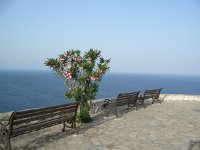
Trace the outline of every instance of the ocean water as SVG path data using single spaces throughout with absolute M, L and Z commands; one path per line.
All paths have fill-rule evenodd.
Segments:
M 4 112 L 11 111 L 20 110 L 38 107 L 42 107 L 70 102 L 70 100 L 67 100 L 64 96 L 65 90 L 67 89 L 64 82 L 61 78 L 57 77 L 50 71 L 0 71 L 0 112 Z M 119 93 L 137 91 L 141 91 L 141 95 L 146 89 L 160 88 L 164 88 L 161 93 L 176 94 L 191 94 L 200 95 L 200 77 L 196 76 L 179 76 L 159 75 L 137 74 L 128 74 L 108 73 L 104 78 L 101 83 L 99 88 L 99 92 L 96 98 L 103 98 L 117 96 Z

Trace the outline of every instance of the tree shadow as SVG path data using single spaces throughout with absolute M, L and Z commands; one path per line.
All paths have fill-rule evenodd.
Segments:
M 200 150 L 200 141 L 190 141 L 190 145 L 188 149 L 189 150 Z

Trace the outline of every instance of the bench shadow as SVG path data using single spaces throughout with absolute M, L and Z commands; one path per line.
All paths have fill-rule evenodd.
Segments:
M 13 140 L 11 138 L 11 145 L 13 150 L 17 150 L 26 149 L 36 150 L 40 148 L 53 142 L 58 141 L 69 136 L 76 135 L 76 131 L 71 129 L 66 129 L 66 131 L 64 132 L 60 131 L 62 130 L 62 126 L 60 126 L 59 130 L 58 127 L 56 129 L 52 129 L 53 130 L 55 130 L 56 131 L 52 133 L 48 133 L 48 131 L 48 130 L 52 130 L 50 129 L 43 129 L 47 131 L 43 131 L 45 132 L 45 135 L 44 135 L 42 130 L 36 131 L 37 133 L 34 132 L 30 133 L 21 136 L 24 136 L 20 138 L 17 142 L 21 144 L 20 145 L 18 145 L 15 143 L 17 141 Z M 77 127 L 79 135 L 85 132 L 89 129 L 99 125 L 109 120 L 111 120 L 115 118 L 113 115 L 109 117 L 106 117 L 106 120 L 105 117 L 104 112 L 101 112 L 96 115 L 92 117 L 93 121 L 89 123 L 79 124 Z M 27 141 L 25 144 L 23 140 L 24 139 L 28 139 L 29 137 L 30 136 L 31 136 L 31 139 L 27 140 Z M 23 141 L 22 145 L 20 142 L 20 141 Z M 33 133 L 33 135 L 28 135 L 31 134 L 32 134 Z M 17 138 L 15 139 L 19 138 L 19 137 L 15 137 Z
M 49 133 L 45 135 L 44 135 L 42 130 L 36 131 L 40 133 L 36 133 L 35 135 L 35 138 L 28 140 L 27 143 L 26 143 L 22 145 L 17 145 L 15 144 L 13 148 L 15 150 L 27 149 L 36 150 L 40 148 L 53 142 L 58 141 L 69 136 L 76 135 L 76 134 L 75 130 L 68 129 L 64 132 L 60 131 L 62 130 L 62 127 L 58 128 L 52 130 L 57 130 L 53 133 Z M 93 128 L 107 121 L 115 119 L 117 117 L 111 112 L 109 112 L 108 117 L 105 116 L 107 116 L 104 110 L 103 110 L 92 116 L 92 122 L 79 125 L 77 126 L 79 134 L 82 134 L 88 130 L 88 129 Z M 131 107 L 128 111 L 126 105 L 125 107 L 121 107 L 118 111 L 119 115 L 119 118 L 123 117 L 123 115 L 132 111 L 140 111 L 140 109 L 144 109 L 144 107 L 142 105 L 137 108 L 138 109 Z M 145 102 L 145 108 L 150 107 L 152 104 L 153 106 L 152 101 L 149 101 Z M 187 150 L 193 150 L 192 147 L 194 147 L 194 144 L 191 144 L 190 146 L 191 148 Z M 25 134 L 26 138 L 30 138 L 28 134 Z M 200 142 L 198 143 L 199 142 L 195 143 L 195 144 L 200 145 Z M 13 142 L 14 143 L 15 142 L 11 140 L 11 146 Z M 44 132 L 48 132 L 49 129 L 47 127 L 47 131 Z M 18 139 L 21 140 L 23 140 L 23 138 Z M 45 128 L 44 130 L 46 130 Z M 17 136 L 16 138 L 18 138 Z
M 164 103 L 164 99 L 160 99 L 161 104 L 158 102 L 156 102 L 152 104 L 153 99 L 152 101 L 152 99 L 149 99 L 144 101 L 144 105 L 142 104 L 138 104 L 136 108 L 135 106 L 133 107 L 130 106 L 128 110 L 127 108 L 128 107 L 124 105 L 124 106 L 117 107 L 118 118 L 124 117 L 123 116 L 123 115 L 132 111 L 139 111 L 143 109 L 145 110 L 146 109 L 149 107 L 151 107 L 151 106 L 156 104 L 161 105 L 162 103 L 163 101 Z M 108 113 L 108 116 L 114 115 L 114 116 L 116 119 L 115 115 L 114 110 L 110 110 Z
M 138 110 L 143 109 L 145 109 L 155 104 L 161 104 L 158 102 L 152 104 L 153 100 L 151 99 L 149 99 L 144 101 L 144 105 L 142 104 L 138 104 L 137 107 Z M 163 102 L 162 100 L 161 103 Z
M 92 117 L 92 122 L 87 123 L 83 124 L 82 125 L 79 131 L 80 135 L 81 134 L 87 131 L 88 129 L 93 128 L 100 125 L 101 124 L 107 121 L 109 121 L 114 119 L 117 118 L 113 115 L 106 116 L 105 112 L 103 111 L 101 112 L 100 112 Z
M 47 135 L 42 135 L 42 133 L 37 133 L 40 135 L 38 136 L 37 136 L 33 139 L 29 140 L 24 144 L 19 146 L 15 144 L 15 146 L 13 148 L 13 150 L 17 150 L 26 149 L 36 150 L 55 141 L 57 141 L 61 139 L 65 138 L 71 135 L 76 134 L 75 131 L 71 130 L 70 132 L 70 130 L 66 130 L 66 132 L 62 132 L 61 130 L 57 130 L 57 132 L 53 133 L 45 134 Z M 26 140 L 27 138 L 28 140 L 29 136 L 30 135 L 26 134 L 27 135 Z M 12 147 L 12 143 L 14 144 L 14 140 L 13 142 L 11 140 L 11 145 Z M 20 140 L 23 140 L 23 138 L 20 138 Z M 18 138 L 17 136 L 16 138 Z

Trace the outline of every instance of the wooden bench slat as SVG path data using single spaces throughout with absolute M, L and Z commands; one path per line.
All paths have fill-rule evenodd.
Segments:
M 52 118 L 59 115 L 64 114 L 68 115 L 67 114 L 67 113 L 70 114 L 68 113 L 74 112 L 75 107 L 74 109 L 62 111 L 59 111 L 55 113 L 41 114 L 41 113 L 35 116 L 31 117 L 24 118 L 22 119 L 14 120 L 13 125 L 17 125 L 30 122 L 31 121 L 35 121 L 48 118 L 52 117 Z
M 20 135 L 25 133 L 30 132 L 41 129 L 42 128 L 50 127 L 50 126 L 63 123 L 63 122 L 69 120 L 67 119 L 72 119 L 69 117 L 61 117 L 63 118 L 59 118 L 45 121 L 31 125 L 27 126 L 24 126 L 16 129 L 11 132 L 12 137 L 13 136 Z
M 26 114 L 20 115 L 15 115 L 14 118 L 15 121 L 27 118 L 31 118 L 36 116 L 47 115 L 45 114 L 50 114 L 54 115 L 54 113 L 61 112 L 70 111 L 68 112 L 72 111 L 73 112 L 75 108 L 75 106 L 71 107 L 69 109 L 65 108 L 59 109 L 58 111 L 58 109 L 54 111 L 53 110 L 49 111 L 41 112 L 36 113 L 35 111 L 34 115 L 29 113 L 30 114 L 24 115 Z
M 45 107 L 41 108 L 37 108 L 25 110 L 16 112 L 17 115 L 21 115 L 25 114 L 32 113 L 40 111 L 42 111 L 42 112 L 46 110 L 54 110 L 59 109 L 65 107 L 71 107 L 76 106 L 76 103 L 71 103 L 67 104 L 60 105 Z
M 14 117 L 15 120 L 28 117 L 31 117 L 42 113 L 43 114 L 54 112 L 63 110 L 73 108 L 77 106 L 75 105 L 70 105 L 72 106 L 67 105 L 66 106 L 59 108 L 56 107 L 55 109 L 51 108 L 52 109 L 37 109 L 37 112 L 35 109 L 34 112 L 30 111 L 26 111 L 26 113 L 24 112 L 16 112 L 16 115 Z
M 125 101 L 119 101 L 117 102 L 117 106 L 121 106 L 129 103 L 131 101 L 127 100 Z
M 163 88 L 159 88 L 161 89 L 156 89 L 146 90 L 143 95 L 143 98 L 141 95 L 139 98 L 140 103 L 138 104 L 143 104 L 143 105 L 145 109 L 144 101 L 149 99 L 153 99 L 152 103 L 153 105 L 154 101 L 159 101 L 157 102 L 161 103 L 159 100 L 160 93 Z
M 140 92 L 139 90 L 138 92 L 134 92 L 124 93 L 121 94 L 121 93 L 117 96 L 116 103 L 116 107 L 119 106 L 127 105 L 128 106 L 127 110 L 130 106 L 130 104 L 133 104 L 133 107 L 136 103 L 137 99 Z M 117 110 L 115 107 L 115 113 L 118 118 Z

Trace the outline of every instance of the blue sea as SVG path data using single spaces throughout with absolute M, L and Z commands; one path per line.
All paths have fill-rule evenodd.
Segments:
M 11 111 L 20 110 L 38 107 L 42 107 L 70 102 L 70 100 L 67 100 L 64 96 L 66 89 L 67 89 L 62 79 L 56 76 L 50 71 L 0 71 L 0 112 L 4 112 Z M 191 94 L 200 95 L 200 76 L 180 76 L 164 75 L 142 74 L 128 74 L 112 73 L 108 73 L 104 78 L 101 83 L 99 88 L 99 92 L 96 98 L 103 98 L 116 96 L 120 93 L 126 92 L 139 91 L 144 92 L 145 89 L 163 88 L 162 93 L 175 94 Z

